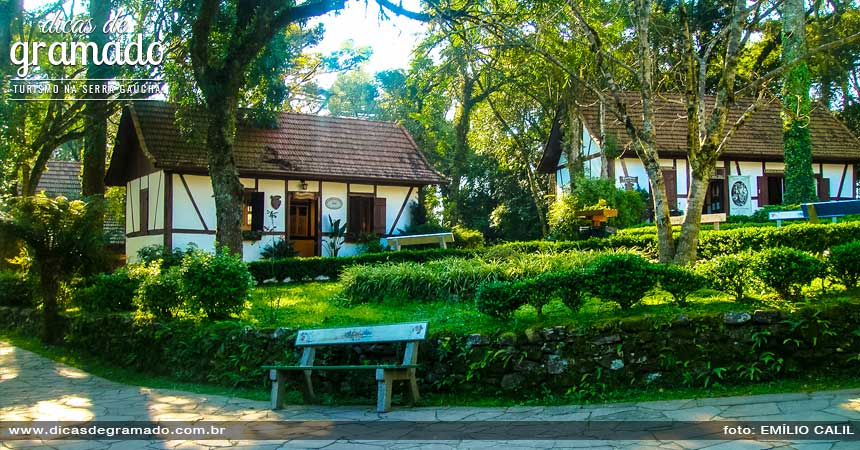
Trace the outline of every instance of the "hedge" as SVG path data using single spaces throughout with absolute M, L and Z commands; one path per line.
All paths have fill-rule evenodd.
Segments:
M 482 256 L 505 259 L 515 254 L 554 253 L 595 250 L 637 250 L 648 255 L 656 255 L 658 243 L 656 234 L 644 232 L 616 234 L 608 238 L 591 238 L 580 241 L 535 241 L 513 242 L 480 249 L 436 249 L 375 253 L 339 258 L 293 258 L 250 262 L 249 268 L 255 280 L 259 283 L 269 279 L 299 281 L 321 278 L 338 279 L 344 268 L 357 265 L 405 262 L 421 263 L 451 257 L 469 257 Z M 860 222 L 846 222 L 834 224 L 814 224 L 802 223 L 779 227 L 751 227 L 726 230 L 701 230 L 697 254 L 700 259 L 711 259 L 722 255 L 739 253 L 748 250 L 756 251 L 778 247 L 787 247 L 814 253 L 821 253 L 834 246 L 854 241 L 860 233 Z
M 477 251 L 473 249 L 453 249 L 446 249 L 410 250 L 394 252 L 370 253 L 354 256 L 334 258 L 326 257 L 292 258 L 273 260 L 255 261 L 248 264 L 250 272 L 257 282 L 261 283 L 265 280 L 275 279 L 279 282 L 288 279 L 292 281 L 305 281 L 319 278 L 338 279 L 343 269 L 350 266 L 387 263 L 406 262 L 415 262 L 419 263 L 451 257 L 470 257 L 476 255 Z
M 710 259 L 721 255 L 738 253 L 747 250 L 760 250 L 778 247 L 787 247 L 814 253 L 821 253 L 833 246 L 851 242 L 860 234 L 860 222 L 845 222 L 834 224 L 794 224 L 777 228 L 765 227 L 743 228 L 728 230 L 704 230 L 700 233 L 697 254 L 699 258 Z M 581 241 L 536 241 L 507 243 L 496 247 L 505 247 L 522 253 L 534 253 L 557 252 L 579 250 L 636 249 L 655 255 L 657 247 L 657 236 L 651 233 L 621 233 L 605 239 L 593 238 Z

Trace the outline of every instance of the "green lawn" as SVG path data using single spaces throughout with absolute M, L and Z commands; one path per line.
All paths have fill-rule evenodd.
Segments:
M 573 313 L 559 301 L 554 301 L 544 307 L 544 315 L 540 319 L 533 308 L 526 306 L 515 312 L 510 320 L 492 318 L 477 311 L 472 302 L 439 301 L 427 303 L 409 302 L 386 302 L 379 304 L 350 305 L 340 297 L 340 284 L 335 282 L 313 282 L 307 283 L 259 287 L 254 291 L 251 306 L 241 318 L 252 324 L 265 327 L 277 326 L 306 328 L 417 321 L 429 321 L 435 330 L 447 330 L 465 333 L 492 333 L 498 331 L 519 331 L 535 326 L 578 325 L 615 320 L 626 317 L 647 316 L 672 320 L 680 314 L 691 315 L 762 309 L 792 310 L 797 305 L 776 299 L 770 295 L 752 296 L 742 303 L 736 302 L 728 295 L 715 291 L 703 290 L 690 297 L 691 306 L 682 308 L 674 304 L 670 295 L 663 292 L 654 292 L 628 311 L 623 311 L 613 303 L 590 300 L 577 312 Z M 821 293 L 821 282 L 816 282 L 806 292 L 818 304 L 852 301 L 858 301 L 858 291 L 847 292 L 840 286 L 829 286 L 826 293 Z

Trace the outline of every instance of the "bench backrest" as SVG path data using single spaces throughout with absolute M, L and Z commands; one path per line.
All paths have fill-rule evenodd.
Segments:
M 814 215 L 818 217 L 839 217 L 851 214 L 860 214 L 860 200 L 846 200 L 844 201 L 838 201 L 822 202 L 806 204 L 801 205 L 804 216 L 808 218 Z
M 422 341 L 426 339 L 428 322 L 394 324 L 371 326 L 351 327 L 320 329 L 300 330 L 297 335 L 295 345 L 301 347 L 355 344 L 356 343 L 386 343 Z

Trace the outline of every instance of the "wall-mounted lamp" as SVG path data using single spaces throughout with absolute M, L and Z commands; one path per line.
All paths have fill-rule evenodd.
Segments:
M 300 180 L 300 189 L 303 190 L 307 190 L 308 186 L 307 182 L 304 180 Z

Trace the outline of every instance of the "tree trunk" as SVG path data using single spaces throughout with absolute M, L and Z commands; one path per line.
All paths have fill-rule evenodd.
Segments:
M 646 170 L 648 174 L 649 182 L 653 199 L 654 213 L 654 219 L 657 227 L 658 247 L 658 257 L 660 262 L 666 263 L 672 261 L 675 252 L 673 234 L 670 216 L 671 205 L 669 205 L 663 173 L 658 161 L 653 160 L 651 161 L 646 161 Z
M 97 195 L 103 196 L 105 192 L 105 168 L 107 141 L 107 121 L 108 111 L 106 99 L 107 94 L 91 94 L 84 110 L 84 129 L 85 135 L 82 162 L 82 195 L 87 196 Z M 90 0 L 89 9 L 90 16 L 94 26 L 88 38 L 100 48 L 107 43 L 108 37 L 103 28 L 110 16 L 111 9 L 109 0 Z M 109 78 L 109 65 L 94 65 L 91 60 L 87 68 L 87 79 L 102 79 Z M 106 85 L 105 81 L 100 83 L 101 87 Z
M 809 128 L 810 100 L 809 92 L 811 85 L 811 79 L 809 69 L 805 61 L 801 61 L 786 72 L 783 87 L 784 156 L 785 160 L 785 188 L 784 203 L 791 204 L 816 201 L 817 197 L 814 176 L 812 168 L 812 152 Z M 782 15 L 783 21 L 782 56 L 784 64 L 806 54 L 805 17 L 804 0 L 785 0 Z
M 58 300 L 57 299 L 59 288 L 59 280 L 57 276 L 59 270 L 52 268 L 50 264 L 41 263 L 39 271 L 40 291 L 42 298 L 43 319 L 42 330 L 42 338 L 43 342 L 51 344 L 56 344 L 61 336 L 60 329 Z
M 228 95 L 222 96 L 208 96 L 207 103 L 210 116 L 207 133 L 207 140 L 209 171 L 215 200 L 217 225 L 216 234 L 216 244 L 228 247 L 231 253 L 242 255 L 241 205 L 243 189 L 233 155 L 233 148 L 236 127 L 237 97 Z
M 448 193 L 448 219 L 451 226 L 460 224 L 463 218 L 460 186 L 467 161 L 469 153 L 468 135 L 470 130 L 470 119 L 473 106 L 474 80 L 466 77 L 462 82 L 460 103 L 455 118 L 455 142 L 450 175 L 451 181 Z
M 5 82 L 6 76 L 9 75 L 7 71 L 10 65 L 11 60 L 7 57 L 10 51 L 12 36 L 13 22 L 19 17 L 22 10 L 22 4 L 21 0 L 2 0 L 0 3 L 0 78 Z
M 687 265 L 695 262 L 698 239 L 700 233 L 701 219 L 705 198 L 710 185 L 710 178 L 716 164 L 712 163 L 703 167 L 694 167 L 691 171 L 691 184 L 686 211 L 686 215 L 677 244 L 674 260 L 677 265 Z

